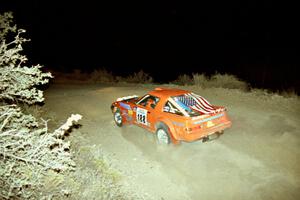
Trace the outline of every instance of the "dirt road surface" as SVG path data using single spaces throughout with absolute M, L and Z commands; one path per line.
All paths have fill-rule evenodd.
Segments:
M 293 200 L 300 199 L 300 106 L 299 99 L 288 99 L 278 96 L 272 96 L 244 93 L 237 90 L 215 89 L 201 89 L 194 87 L 187 88 L 205 97 L 213 104 L 226 106 L 233 125 L 219 139 L 204 143 L 200 141 L 178 145 L 162 146 L 156 143 L 155 136 L 143 129 L 135 126 L 127 126 L 120 128 L 115 125 L 110 108 L 111 103 L 118 97 L 136 94 L 141 95 L 154 88 L 154 85 L 135 85 L 115 86 L 91 84 L 71 84 L 67 85 L 59 84 L 53 84 L 45 93 L 45 107 L 49 113 L 54 115 L 63 122 L 71 113 L 78 113 L 83 115 L 82 126 L 79 130 L 90 143 L 101 147 L 104 153 L 110 155 L 112 165 L 122 172 L 123 176 L 122 183 L 126 190 L 137 192 L 146 199 L 164 200 L 203 199 L 207 200 L 228 199 L 276 199 L 280 200 L 287 199 Z

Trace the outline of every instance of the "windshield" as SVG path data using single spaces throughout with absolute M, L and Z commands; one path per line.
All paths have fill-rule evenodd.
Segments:
M 213 107 L 208 101 L 199 95 L 197 95 L 193 93 L 188 93 L 186 94 L 173 97 L 172 98 L 178 105 L 179 106 L 183 109 L 192 117 L 194 116 L 198 116 L 202 114 L 208 114 L 214 112 L 215 109 Z

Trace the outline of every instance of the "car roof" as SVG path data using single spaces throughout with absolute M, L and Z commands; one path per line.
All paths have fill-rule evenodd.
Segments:
M 156 88 L 148 93 L 149 94 L 154 96 L 167 98 L 171 96 L 176 96 L 185 94 L 190 92 L 190 91 L 178 89 L 172 88 L 164 88 L 158 87 L 160 88 Z

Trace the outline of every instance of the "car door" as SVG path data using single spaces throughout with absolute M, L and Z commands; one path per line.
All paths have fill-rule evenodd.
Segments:
M 151 95 L 147 95 L 141 99 L 136 105 L 134 108 L 134 113 L 133 118 L 134 116 L 134 123 L 137 124 L 137 125 L 147 129 L 153 129 L 155 118 L 155 107 L 158 101 L 157 99 L 158 98 Z

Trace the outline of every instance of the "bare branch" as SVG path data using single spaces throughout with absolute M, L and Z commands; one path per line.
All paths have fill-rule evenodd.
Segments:
M 47 121 L 42 119 L 44 126 L 40 128 L 36 119 L 32 115 L 23 113 L 17 105 L 7 105 L 7 100 L 15 102 L 23 102 L 31 105 L 40 102 L 44 102 L 43 92 L 35 87 L 39 85 L 47 84 L 52 75 L 49 73 L 42 72 L 40 64 L 30 67 L 22 66 L 27 60 L 27 56 L 20 54 L 23 50 L 22 44 L 30 40 L 21 37 L 25 30 L 21 29 L 17 29 L 15 25 L 12 25 L 13 21 L 12 13 L 0 14 L 0 102 L 0 141 L 0 199 L 46 199 L 39 191 L 43 186 L 42 182 L 46 174 L 51 172 L 60 173 L 67 173 L 75 169 L 75 163 L 72 159 L 70 148 L 70 142 L 64 140 L 64 135 L 82 116 L 77 114 L 72 116 L 60 127 L 52 133 L 48 133 L 48 128 Z M 48 197 L 53 197 L 51 193 Z

